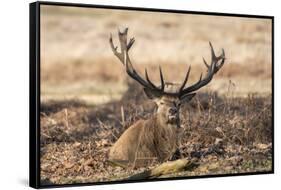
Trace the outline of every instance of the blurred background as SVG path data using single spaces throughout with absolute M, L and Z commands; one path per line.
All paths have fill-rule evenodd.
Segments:
M 203 56 L 210 64 L 210 50 L 208 42 L 212 42 L 217 55 L 221 54 L 221 48 L 225 49 L 227 59 L 224 66 L 209 85 L 199 91 L 215 91 L 221 95 L 226 95 L 231 91 L 232 96 L 243 97 L 253 93 L 263 97 L 271 94 L 272 69 L 271 56 L 271 20 L 267 19 L 244 18 L 200 15 L 150 12 L 88 8 L 53 6 L 43 5 L 41 9 L 41 101 L 77 99 L 93 105 L 105 103 L 112 100 L 119 100 L 127 89 L 127 76 L 123 66 L 113 54 L 109 44 L 109 37 L 112 32 L 114 44 L 119 46 L 118 35 L 118 29 L 129 27 L 128 37 L 135 37 L 136 41 L 129 53 L 136 69 L 144 76 L 144 68 L 148 69 L 149 76 L 155 83 L 159 83 L 159 77 L 158 66 L 161 65 L 165 79 L 170 82 L 182 82 L 189 65 L 192 66 L 189 84 L 198 80 L 201 72 L 207 72 L 202 60 Z

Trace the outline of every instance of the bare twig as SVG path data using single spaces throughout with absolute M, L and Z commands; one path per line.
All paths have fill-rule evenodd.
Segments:
M 124 109 L 122 105 L 121 107 L 121 111 L 122 125 L 123 129 L 125 126 L 125 118 Z
M 180 159 L 173 161 L 169 161 L 162 164 L 153 168 L 137 174 L 131 176 L 126 179 L 127 180 L 134 180 L 149 179 L 156 178 L 163 175 L 173 174 L 177 172 L 186 171 L 191 171 L 198 166 L 199 166 L 199 163 L 195 160 Z

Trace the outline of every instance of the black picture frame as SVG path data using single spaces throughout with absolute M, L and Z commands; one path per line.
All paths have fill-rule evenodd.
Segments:
M 34 188 L 53 188 L 58 187 L 81 186 L 105 184 L 133 183 L 138 182 L 156 181 L 177 180 L 181 180 L 197 178 L 224 177 L 266 174 L 274 174 L 274 16 L 239 14 L 228 13 L 206 12 L 197 11 L 177 10 L 162 9 L 118 6 L 100 5 L 70 3 L 39 1 L 38 1 L 29 4 L 29 46 L 30 71 L 29 80 L 30 92 L 29 101 L 29 124 L 30 122 L 29 131 L 29 185 Z M 272 42 L 272 118 L 272 170 L 264 172 L 255 172 L 232 174 L 210 175 L 202 176 L 182 177 L 159 179 L 120 181 L 100 182 L 57 185 L 41 185 L 40 182 L 40 5 L 64 6 L 77 7 L 91 8 L 114 9 L 122 10 L 143 11 L 155 12 L 178 13 L 200 15 L 210 15 L 230 17 L 242 17 L 249 18 L 270 19 L 272 23 L 272 32 L 271 36 Z

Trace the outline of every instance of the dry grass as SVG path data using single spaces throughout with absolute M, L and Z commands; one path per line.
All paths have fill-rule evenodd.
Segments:
M 49 183 L 61 184 L 68 183 L 120 180 L 148 168 L 141 168 L 133 170 L 128 170 L 117 167 L 112 167 L 106 160 L 108 150 L 126 128 L 140 118 L 147 118 L 155 111 L 155 106 L 145 99 L 139 87 L 132 85 L 121 100 L 99 106 L 89 107 L 82 103 L 78 106 L 77 102 L 69 104 L 61 103 L 43 104 L 41 112 L 41 177 Z M 182 156 L 189 159 L 196 158 L 200 159 L 200 166 L 191 172 L 183 172 L 161 177 L 219 174 L 239 173 L 271 170 L 272 148 L 271 140 L 272 130 L 272 112 L 271 97 L 258 97 L 254 95 L 244 98 L 219 97 L 215 94 L 199 94 L 190 104 L 183 107 L 181 117 L 185 133 L 180 149 Z M 121 111 L 123 107 L 125 117 L 123 122 Z
M 102 104 L 114 100 L 119 100 L 127 89 L 126 82 L 128 78 L 121 63 L 118 63 L 117 59 L 113 60 L 100 59 L 92 62 L 80 62 L 70 63 L 70 61 L 63 63 L 59 63 L 56 67 L 46 64 L 41 66 L 43 70 L 41 78 L 42 83 L 41 90 L 41 97 L 44 101 L 55 100 L 66 100 L 79 99 L 93 105 Z M 245 97 L 250 93 L 259 93 L 260 95 L 267 96 L 271 93 L 271 73 L 272 69 L 271 66 L 260 62 L 242 65 L 229 63 L 227 61 L 223 69 L 215 76 L 215 80 L 203 89 L 204 92 L 215 91 L 221 95 L 227 94 L 228 92 L 229 83 L 232 83 L 235 90 L 233 90 L 233 96 L 241 97 Z M 157 83 L 159 83 L 159 65 L 161 65 L 166 81 L 171 81 L 181 83 L 185 75 L 189 65 L 185 64 L 173 64 L 165 62 L 162 62 L 158 64 L 149 63 L 137 64 L 134 66 L 143 77 L 144 75 L 144 71 L 147 67 L 150 78 Z M 197 81 L 201 73 L 205 73 L 206 69 L 203 63 L 192 65 L 191 76 L 190 74 L 189 84 Z
M 57 66 L 43 64 L 42 67 L 43 72 L 41 78 L 42 82 L 54 85 L 58 83 L 66 84 L 90 80 L 94 82 L 104 83 L 111 82 L 123 82 L 126 77 L 125 70 L 121 63 L 112 56 L 113 59 L 98 59 L 91 61 L 86 61 L 78 60 L 73 62 L 73 60 L 65 61 L 61 63 L 57 63 Z M 147 67 L 150 77 L 157 82 L 159 79 L 159 65 L 162 69 L 166 79 L 170 81 L 182 81 L 185 76 L 187 70 L 190 65 L 192 67 L 190 79 L 192 81 L 198 80 L 198 76 L 206 71 L 203 61 L 197 64 L 180 64 L 161 61 L 155 63 L 151 62 L 139 64 L 135 64 L 135 68 L 144 76 L 144 71 Z M 223 78 L 257 78 L 257 80 L 263 80 L 271 79 L 272 74 L 271 71 L 272 70 L 271 65 L 265 65 L 263 62 L 251 61 L 247 64 L 241 64 L 229 63 L 227 59 L 224 69 L 216 75 L 216 77 Z

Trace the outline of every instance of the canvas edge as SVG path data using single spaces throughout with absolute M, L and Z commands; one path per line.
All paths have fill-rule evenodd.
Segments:
M 40 66 L 40 41 L 39 43 L 40 35 L 40 2 L 29 3 L 29 186 L 35 188 L 40 188 L 40 116 L 39 118 L 40 110 Z

